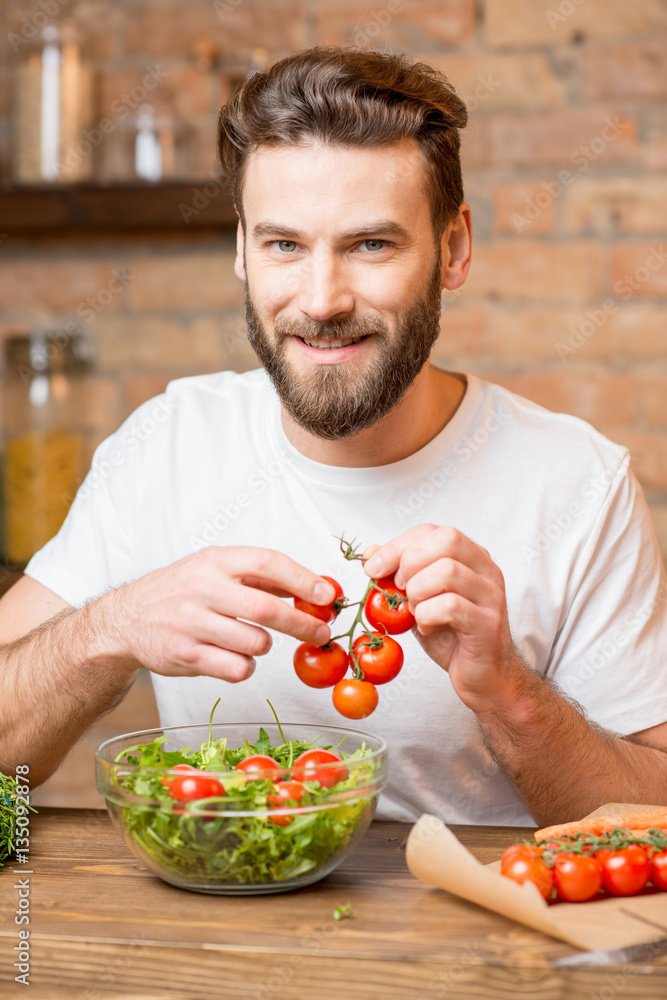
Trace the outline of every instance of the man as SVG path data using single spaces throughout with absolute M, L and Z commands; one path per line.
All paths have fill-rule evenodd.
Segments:
M 29 564 L 26 575 L 0 603 L 2 727 L 0 766 L 29 762 L 34 785 L 48 777 L 85 729 L 125 695 L 142 663 L 151 673 L 163 726 L 203 722 L 220 694 L 218 721 L 262 721 L 269 696 L 284 721 L 342 724 L 326 692 L 304 687 L 293 674 L 292 657 L 298 641 L 325 644 L 331 629 L 293 606 L 289 594 L 326 604 L 334 595 L 318 571 L 339 578 L 349 599 L 359 599 L 368 577 L 396 573 L 418 622 L 414 634 L 401 637 L 407 664 L 397 679 L 380 690 L 380 707 L 360 727 L 385 736 L 390 744 L 390 780 L 379 815 L 409 821 L 426 809 L 457 822 L 548 823 L 580 817 L 606 800 L 667 803 L 667 586 L 647 508 L 624 451 L 575 418 L 552 414 L 491 384 L 428 364 L 429 351 L 438 335 L 441 290 L 460 288 L 470 267 L 471 219 L 461 186 L 458 130 L 465 125 L 465 107 L 442 76 L 404 58 L 339 49 L 296 52 L 264 74 L 254 74 L 220 115 L 220 151 L 240 216 L 235 274 L 246 283 L 248 334 L 265 370 L 177 379 L 160 399 L 144 404 L 101 448 L 61 531 Z M 365 565 L 341 560 L 335 535 L 380 545 Z

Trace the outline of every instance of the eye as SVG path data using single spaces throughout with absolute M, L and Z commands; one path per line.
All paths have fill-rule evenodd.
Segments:
M 387 245 L 387 241 L 372 238 L 363 241 L 363 245 L 365 245 L 367 249 L 377 252 L 378 250 L 382 250 Z
M 292 252 L 296 249 L 296 245 L 295 241 L 287 240 L 278 240 L 277 243 L 281 251 L 287 252 Z

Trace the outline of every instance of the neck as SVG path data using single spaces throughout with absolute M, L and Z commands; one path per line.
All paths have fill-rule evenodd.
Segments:
M 467 383 L 464 376 L 426 364 L 402 399 L 382 420 L 352 437 L 334 441 L 323 440 L 311 434 L 294 421 L 283 407 L 281 415 L 283 428 L 291 444 L 307 458 L 327 465 L 351 468 L 381 466 L 402 460 L 425 446 L 447 425 L 460 405 L 466 390 Z

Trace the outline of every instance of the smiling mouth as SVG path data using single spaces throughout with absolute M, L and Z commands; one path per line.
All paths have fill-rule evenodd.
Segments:
M 349 346 L 358 343 L 368 335 L 362 335 L 358 337 L 339 340 L 311 340 L 304 338 L 300 338 L 307 346 L 320 350 L 334 350 Z

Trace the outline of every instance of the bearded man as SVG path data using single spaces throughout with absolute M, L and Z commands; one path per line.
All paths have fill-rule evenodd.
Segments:
M 151 673 L 162 726 L 202 723 L 220 694 L 219 721 L 252 722 L 268 717 L 267 696 L 287 722 L 341 725 L 328 693 L 300 684 L 291 662 L 298 641 L 322 646 L 332 637 L 330 626 L 293 606 L 292 595 L 324 606 L 335 596 L 320 572 L 338 578 L 350 600 L 360 595 L 368 579 L 396 574 L 417 624 L 402 640 L 407 662 L 398 678 L 381 689 L 379 707 L 363 725 L 390 742 L 390 778 L 378 810 L 382 819 L 415 820 L 424 810 L 458 823 L 543 824 L 578 818 L 606 801 L 667 803 L 667 591 L 656 536 L 626 451 L 577 418 L 549 412 L 488 382 L 430 364 L 429 355 L 439 333 L 441 292 L 461 288 L 471 263 L 471 213 L 464 199 L 458 150 L 466 107 L 443 75 L 405 57 L 339 48 L 314 48 L 296 53 L 246 80 L 220 114 L 220 157 L 239 217 L 235 273 L 245 283 L 248 335 L 263 367 L 245 374 L 225 372 L 175 380 L 104 442 L 60 532 L 30 561 L 25 576 L 0 602 L 2 725 L 0 756 L 3 769 L 28 760 L 34 786 L 50 775 L 86 728 L 123 698 L 143 664 Z M 364 565 L 339 558 L 339 535 L 373 546 Z

